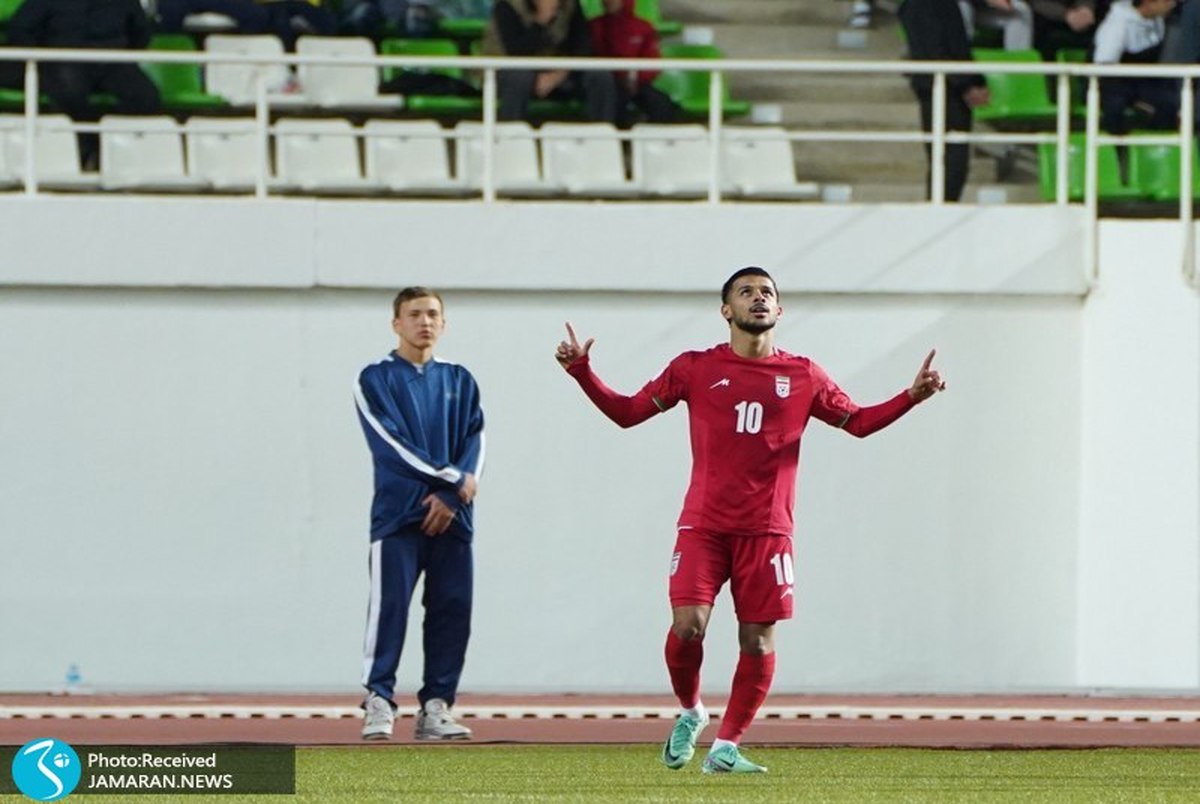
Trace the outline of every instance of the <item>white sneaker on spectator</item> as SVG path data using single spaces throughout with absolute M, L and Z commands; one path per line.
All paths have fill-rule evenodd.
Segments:
M 392 738 L 395 715 L 390 701 L 371 691 L 364 704 L 365 713 L 362 734 L 363 740 L 386 740 Z
M 418 714 L 415 730 L 415 738 L 419 740 L 457 740 L 470 739 L 472 733 L 470 729 L 458 723 L 451 714 L 449 705 L 442 699 L 435 698 L 427 701 Z
M 866 0 L 855 0 L 851 8 L 851 13 L 848 23 L 850 27 L 859 29 L 870 28 L 872 20 L 872 4 Z

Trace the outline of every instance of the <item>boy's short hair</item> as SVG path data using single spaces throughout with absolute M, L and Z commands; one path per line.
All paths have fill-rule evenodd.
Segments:
M 439 293 L 430 287 L 422 286 L 411 286 L 403 289 L 398 293 L 393 302 L 393 310 L 394 318 L 400 317 L 400 308 L 403 303 L 411 300 L 430 297 L 437 299 L 440 308 L 444 311 L 444 303 Z
M 741 277 L 749 275 L 764 277 L 771 281 L 772 285 L 776 287 L 776 293 L 778 289 L 774 279 L 765 269 L 757 266 L 747 266 L 737 270 L 732 274 L 722 287 L 721 292 L 722 304 L 728 303 L 728 297 L 734 286 L 735 281 Z

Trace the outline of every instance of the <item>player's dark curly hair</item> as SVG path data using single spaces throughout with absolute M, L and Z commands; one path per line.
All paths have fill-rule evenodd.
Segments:
M 393 308 L 394 318 L 400 317 L 400 308 L 403 303 L 411 300 L 430 297 L 437 299 L 442 310 L 444 311 L 444 303 L 439 293 L 431 288 L 423 286 L 411 286 L 403 289 L 398 293 L 393 302 Z
M 735 281 L 741 277 L 749 275 L 764 277 L 771 281 L 772 285 L 777 286 L 774 279 L 765 269 L 755 266 L 747 266 L 737 270 L 734 274 L 732 274 L 722 287 L 721 292 L 722 303 L 727 305 L 729 295 L 733 288 Z

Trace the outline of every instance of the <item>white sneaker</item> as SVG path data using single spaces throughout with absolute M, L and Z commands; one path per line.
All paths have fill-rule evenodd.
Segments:
M 415 730 L 415 738 L 419 740 L 459 740 L 470 739 L 472 733 L 470 729 L 456 722 L 450 711 L 450 708 L 444 700 L 435 698 L 426 702 L 422 710 L 418 712 Z
M 848 21 L 849 26 L 853 28 L 863 29 L 871 27 L 872 17 L 872 5 L 866 0 L 857 0 L 852 5 L 850 17 Z
M 367 698 L 364 705 L 365 712 L 362 736 L 363 740 L 386 740 L 392 738 L 395 715 L 391 703 L 372 691 Z

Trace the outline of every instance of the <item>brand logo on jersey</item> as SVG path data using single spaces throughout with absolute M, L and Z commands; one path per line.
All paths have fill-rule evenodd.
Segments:
M 681 557 L 681 552 L 675 552 L 672 557 L 671 561 L 670 572 L 670 576 L 674 576 L 677 572 L 679 565 Z
M 710 386 L 710 390 L 719 387 L 730 387 L 730 380 L 727 378 L 722 378 L 714 383 Z
M 781 593 L 781 600 L 790 596 L 794 596 L 794 591 L 793 587 L 789 586 Z
M 778 375 L 775 378 L 775 388 L 777 396 L 781 398 L 787 398 L 790 393 L 790 377 Z

